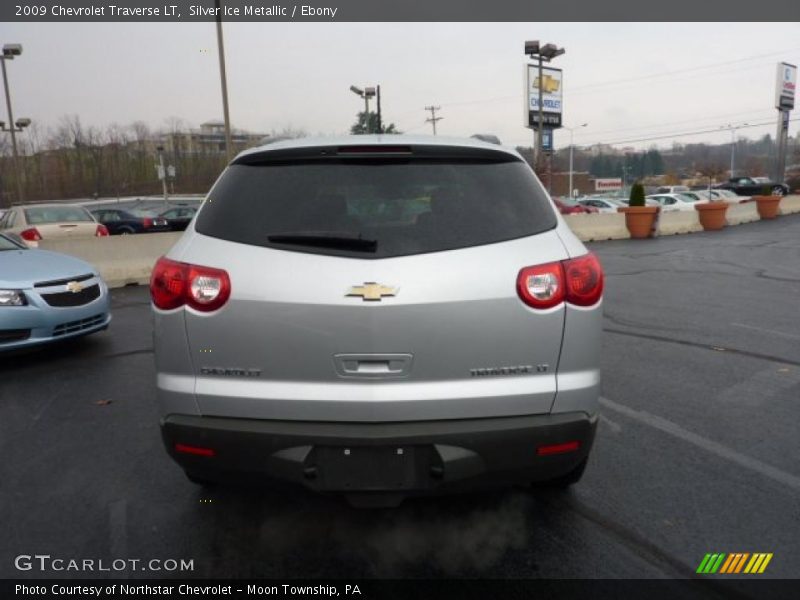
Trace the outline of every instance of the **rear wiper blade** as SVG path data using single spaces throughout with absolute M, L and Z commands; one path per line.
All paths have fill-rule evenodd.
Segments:
M 376 252 L 378 243 L 377 240 L 364 239 L 360 235 L 356 236 L 348 236 L 339 234 L 317 233 L 301 233 L 290 233 L 272 234 L 267 236 L 268 241 L 276 243 L 285 244 L 303 245 L 307 246 L 349 249 L 356 251 L 371 252 Z

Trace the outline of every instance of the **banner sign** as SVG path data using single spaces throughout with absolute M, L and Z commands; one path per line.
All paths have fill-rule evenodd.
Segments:
M 775 107 L 781 110 L 792 110 L 794 106 L 797 72 L 797 66 L 782 62 L 777 64 Z
M 542 67 L 542 82 L 539 81 L 539 65 L 527 64 L 525 70 L 525 111 L 524 126 L 530 128 L 539 129 L 539 89 L 541 84 L 542 104 L 542 119 L 544 126 L 551 129 L 562 127 L 563 95 L 563 73 L 561 69 Z
M 599 178 L 595 180 L 595 191 L 605 191 L 622 190 L 622 178 Z

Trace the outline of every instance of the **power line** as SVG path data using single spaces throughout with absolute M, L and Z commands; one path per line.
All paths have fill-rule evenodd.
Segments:
M 591 88 L 603 87 L 628 82 L 632 82 L 673 75 L 680 75 L 688 72 L 692 72 L 721 66 L 725 66 L 792 52 L 800 50 L 799 46 L 794 48 L 757 55 L 744 58 L 720 62 L 668 71 L 630 78 L 625 78 L 581 86 L 575 88 L 570 91 L 574 92 Z
M 610 141 L 605 143 L 609 145 L 614 144 L 632 143 L 644 141 L 652 141 L 662 139 L 666 139 L 704 134 L 709 133 L 719 133 L 721 125 L 712 129 L 708 129 L 685 132 L 642 138 Z M 738 126 L 737 129 L 742 129 L 772 125 L 774 125 L 774 121 L 766 121 L 766 122 L 742 125 Z M 791 121 L 796 121 L 800 120 L 800 117 L 789 120 Z
M 800 46 L 787 49 L 743 58 L 696 66 L 633 77 L 588 84 L 570 89 L 569 94 L 578 94 L 590 90 L 616 85 L 663 77 L 668 77 L 710 69 L 717 67 L 730 65 L 788 53 L 800 50 Z M 520 100 L 523 95 L 515 94 L 516 95 L 499 96 L 487 98 L 442 103 L 447 107 L 454 107 L 510 100 Z M 743 69 L 725 70 L 718 73 L 697 73 L 683 79 L 690 79 L 695 77 L 739 72 Z M 769 64 L 765 62 L 745 67 L 748 69 L 755 68 Z
M 433 131 L 433 135 L 437 135 L 436 127 L 436 123 L 445 117 L 436 117 L 436 111 L 441 110 L 441 106 L 436 106 L 430 105 L 432 106 L 426 106 L 424 109 L 431 112 L 431 117 L 425 120 L 432 124 Z

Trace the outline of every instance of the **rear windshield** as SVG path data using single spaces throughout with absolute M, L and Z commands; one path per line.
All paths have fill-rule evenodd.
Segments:
M 527 164 L 509 157 L 510 160 L 445 159 L 347 159 L 230 166 L 213 189 L 196 222 L 196 230 L 206 235 L 242 243 L 286 250 L 363 258 L 382 258 L 440 251 L 498 242 L 532 235 L 555 227 L 557 217 Z M 324 243 L 327 237 L 370 242 L 357 247 Z M 314 238 L 314 243 L 304 244 L 305 237 Z
M 28 224 L 38 224 L 62 222 L 72 222 L 93 221 L 94 219 L 87 210 L 80 207 L 68 206 L 48 206 L 46 207 L 36 207 L 24 209 L 26 220 Z

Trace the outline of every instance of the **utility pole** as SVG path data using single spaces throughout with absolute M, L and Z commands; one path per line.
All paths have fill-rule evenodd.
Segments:
M 383 132 L 382 120 L 381 105 L 381 98 L 380 85 L 376 86 L 377 93 L 376 91 L 377 111 L 377 132 L 375 133 L 382 134 Z
M 3 46 L 0 62 L 2 66 L 2 72 L 9 123 L 9 131 L 11 134 L 14 166 L 17 191 L 17 202 L 24 202 L 24 190 L 22 182 L 22 171 L 20 167 L 18 149 L 16 139 L 16 132 L 21 131 L 23 127 L 15 128 L 15 122 L 13 117 L 10 93 L 6 70 L 6 60 L 13 60 L 15 56 L 21 55 L 22 47 L 20 44 L 7 44 Z
M 168 205 L 167 176 L 167 172 L 165 166 L 163 154 L 164 150 L 163 146 L 159 145 L 156 149 L 158 154 L 159 160 L 158 172 L 162 182 L 163 198 L 165 207 L 169 206 Z
M 426 106 L 424 109 L 431 112 L 431 118 L 426 119 L 426 122 L 431 122 L 433 130 L 433 135 L 437 135 L 436 125 L 437 121 L 441 120 L 445 117 L 437 117 L 435 112 L 441 110 L 441 106 L 436 106 L 430 105 L 432 106 Z
M 220 0 L 215 0 L 216 10 L 216 23 L 219 63 L 223 106 L 225 133 L 226 156 L 229 163 L 232 159 L 232 148 L 227 86 L 225 63 L 224 46 L 222 26 L 222 12 L 220 6 Z
M 749 126 L 748 122 L 737 126 L 731 124 L 721 127 L 721 129 L 729 129 L 731 133 L 731 148 L 730 171 L 730 176 L 731 178 L 735 177 L 735 149 L 736 145 L 735 134 L 738 129 Z

